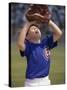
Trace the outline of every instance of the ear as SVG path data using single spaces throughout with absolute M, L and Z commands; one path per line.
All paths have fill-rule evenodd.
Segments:
M 26 37 L 27 40 L 30 40 L 30 36 L 28 34 Z

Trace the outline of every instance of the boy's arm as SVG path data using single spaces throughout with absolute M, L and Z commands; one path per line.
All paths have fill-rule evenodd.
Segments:
M 54 42 L 59 40 L 62 34 L 62 32 L 58 26 L 51 20 L 49 22 L 49 27 L 51 28 L 51 32 L 53 32 L 53 40 Z
M 18 40 L 17 45 L 19 49 L 20 50 L 24 51 L 25 49 L 25 42 L 26 34 L 30 25 L 30 23 L 28 21 L 24 26 L 20 33 Z

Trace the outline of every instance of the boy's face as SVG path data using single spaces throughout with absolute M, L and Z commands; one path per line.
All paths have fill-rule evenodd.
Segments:
M 37 40 L 40 40 L 41 36 L 41 34 L 40 30 L 37 26 L 33 25 L 29 28 L 28 34 L 29 38 L 35 40 L 33 39 Z

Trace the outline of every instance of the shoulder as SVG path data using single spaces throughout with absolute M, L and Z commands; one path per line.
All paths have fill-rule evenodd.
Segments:
M 41 43 L 46 42 L 48 40 L 49 36 L 45 36 L 41 41 Z
M 52 34 L 50 35 L 48 35 L 44 37 L 41 41 L 42 46 L 43 45 L 47 45 L 53 41 L 53 37 Z
M 41 40 L 44 41 L 45 39 L 45 41 L 49 39 L 53 38 L 53 34 L 50 34 L 46 36 Z
M 26 49 L 30 49 L 31 50 L 34 46 L 35 48 L 35 44 L 29 41 L 30 40 L 25 40 L 25 43 Z

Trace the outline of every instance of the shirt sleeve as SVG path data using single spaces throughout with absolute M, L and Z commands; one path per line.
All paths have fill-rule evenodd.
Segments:
M 25 44 L 26 46 L 25 51 L 21 51 L 20 49 L 20 54 L 22 57 L 25 56 L 29 56 L 30 50 L 29 51 L 30 46 L 28 40 Z
M 57 46 L 57 41 L 54 42 L 53 39 L 53 34 L 52 34 L 48 36 L 42 40 L 43 45 L 49 46 L 47 47 L 50 49 L 51 49 Z

